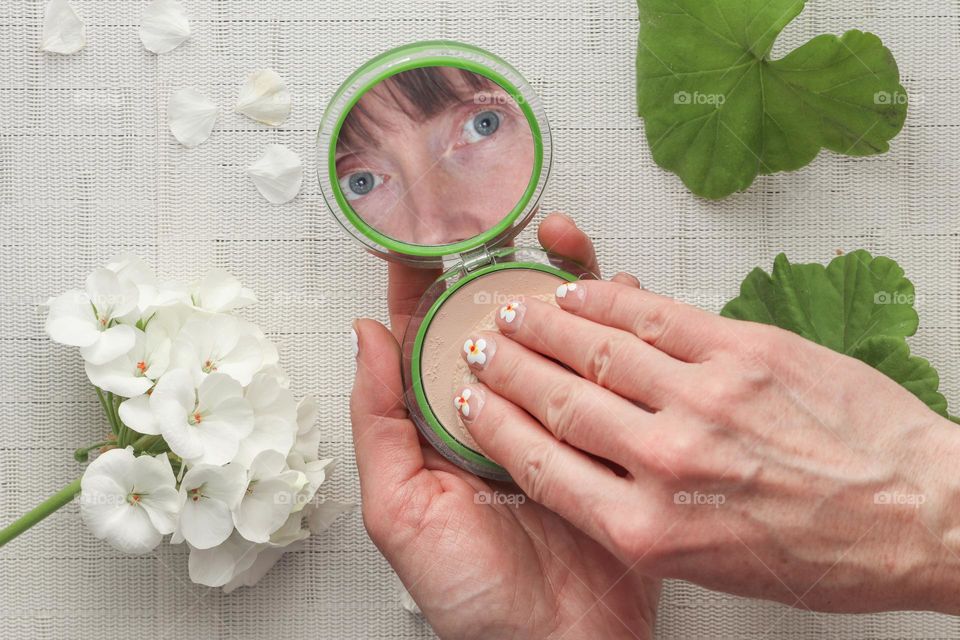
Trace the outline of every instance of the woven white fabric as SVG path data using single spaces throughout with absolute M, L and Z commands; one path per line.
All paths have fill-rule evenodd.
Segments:
M 800 261 L 827 261 L 839 249 L 863 248 L 897 258 L 916 284 L 922 327 L 912 346 L 938 366 L 949 401 L 960 404 L 960 249 L 957 244 L 960 158 L 960 8 L 947 0 L 812 0 L 777 45 L 781 53 L 820 33 L 856 28 L 873 31 L 894 51 L 913 102 L 905 129 L 885 156 L 857 160 L 826 153 L 800 173 L 761 178 L 749 192 L 716 204 L 697 199 L 652 162 L 634 106 L 635 5 L 629 0 L 544 0 L 527 2 L 428 0 L 184 0 L 195 34 L 184 46 L 159 57 L 144 51 L 136 33 L 144 0 L 72 0 L 87 25 L 88 47 L 75 56 L 57 56 L 38 52 L 44 0 L 7 0 L 0 4 L 0 509 L 0 524 L 9 521 L 79 474 L 70 452 L 104 432 L 104 422 L 75 351 L 48 342 L 38 303 L 81 282 L 86 273 L 120 251 L 133 250 L 178 280 L 197 276 L 212 264 L 228 269 L 261 296 L 251 316 L 277 342 L 296 394 L 313 393 L 320 397 L 324 453 L 343 460 L 329 492 L 336 499 L 360 501 L 346 406 L 353 370 L 348 333 L 351 318 L 364 315 L 385 319 L 385 267 L 343 234 L 326 209 L 315 181 L 314 133 L 324 106 L 341 81 L 360 63 L 389 47 L 427 38 L 453 38 L 488 48 L 512 62 L 540 91 L 553 126 L 556 158 L 543 206 L 572 212 L 595 239 L 604 269 L 635 272 L 648 287 L 717 310 L 754 265 L 769 267 L 779 250 Z M 312 537 L 305 551 L 290 555 L 256 587 L 227 596 L 188 583 L 183 548 L 163 546 L 157 555 L 127 557 L 114 552 L 83 529 L 74 503 L 0 552 L 0 638 L 21 639 L 160 637 L 180 640 L 252 638 L 388 639 L 433 637 L 427 626 L 400 609 L 389 567 L 366 537 L 358 512 L 341 518 L 326 535 Z M 685 583 L 670 583 L 664 594 L 658 633 L 660 638 L 960 638 L 960 621 L 928 614 L 825 616 L 708 592 Z M 292 118 L 276 131 L 231 112 L 240 84 L 251 70 L 272 66 L 287 81 L 295 97 Z M 243 173 L 269 142 L 287 145 L 303 157 L 306 173 L 301 196 L 289 205 L 270 206 Z M 194 151 L 178 146 L 166 127 L 166 101 L 172 90 L 193 85 L 222 105 L 220 118 L 211 139 Z

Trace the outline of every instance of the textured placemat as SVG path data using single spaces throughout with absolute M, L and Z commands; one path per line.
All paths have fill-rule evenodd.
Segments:
M 633 107 L 636 9 L 628 0 L 463 1 L 185 0 L 195 37 L 172 53 L 158 57 L 143 50 L 136 33 L 144 0 L 72 0 L 87 24 L 89 46 L 76 56 L 43 55 L 38 50 L 43 1 L 5 0 L 0 7 L 0 522 L 7 522 L 79 473 L 69 453 L 101 432 L 100 413 L 75 352 L 47 341 L 38 302 L 80 283 L 87 272 L 121 250 L 134 250 L 170 276 L 188 279 L 214 264 L 229 269 L 261 296 L 251 315 L 278 344 L 296 394 L 313 393 L 320 397 L 324 453 L 343 459 L 331 491 L 338 500 L 359 500 L 346 408 L 353 368 L 348 335 L 350 319 L 363 314 L 384 319 L 385 267 L 344 236 L 327 212 L 315 181 L 314 131 L 328 97 L 357 65 L 388 47 L 429 38 L 454 38 L 486 47 L 511 61 L 540 90 L 553 126 L 556 162 L 544 206 L 574 214 L 596 240 L 604 269 L 634 271 L 650 288 L 718 310 L 752 266 L 769 265 L 780 250 L 801 261 L 827 261 L 837 249 L 863 248 L 896 257 L 916 284 L 922 328 L 911 344 L 940 369 L 947 398 L 960 403 L 958 205 L 960 201 L 960 10 L 955 0 L 812 0 L 777 45 L 784 52 L 816 34 L 858 28 L 873 31 L 894 51 L 914 103 L 906 125 L 887 156 L 859 160 L 824 154 L 803 172 L 760 179 L 749 192 L 716 204 L 692 198 L 675 177 L 654 167 Z M 325 535 L 312 538 L 304 552 L 289 555 L 259 586 L 226 596 L 188 583 L 182 548 L 163 546 L 157 556 L 122 557 L 84 531 L 73 504 L 0 553 L 0 638 L 252 638 L 384 639 L 432 637 L 428 628 L 398 607 L 389 567 L 366 537 L 358 512 L 342 519 Z M 960 638 L 960 623 L 935 615 L 823 616 L 708 592 L 683 583 L 670 583 L 664 595 L 659 632 L 661 638 Z M 231 112 L 239 85 L 248 72 L 270 65 L 288 81 L 295 98 L 292 118 L 278 130 L 269 130 Z M 286 144 L 305 159 L 306 177 L 300 197 L 288 206 L 268 206 L 243 173 L 270 142 Z M 196 150 L 183 149 L 168 132 L 165 113 L 169 92 L 192 84 L 224 107 L 212 138 Z

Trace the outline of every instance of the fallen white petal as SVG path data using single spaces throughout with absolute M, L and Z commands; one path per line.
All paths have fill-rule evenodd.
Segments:
M 71 54 L 77 52 L 85 46 L 85 29 L 82 21 L 67 0 L 50 0 L 46 8 L 40 46 L 41 50 L 61 54 Z
M 177 47 L 190 36 L 190 25 L 183 5 L 176 0 L 153 0 L 144 10 L 140 30 L 140 38 L 145 48 L 154 53 L 166 53 Z
M 272 203 L 279 204 L 285 203 L 295 198 L 301 188 L 303 175 L 302 164 L 298 155 L 282 145 L 270 144 L 261 158 L 247 168 L 247 172 L 262 196 Z
M 193 88 L 185 88 L 172 94 L 169 102 L 168 111 L 169 126 L 174 136 L 180 143 L 189 148 L 193 148 L 201 144 L 209 137 L 217 118 L 218 108 L 211 100 Z
M 288 118 L 291 108 L 291 97 L 285 83 L 277 73 L 270 69 L 254 71 L 248 78 L 241 90 L 235 109 L 238 112 L 264 124 L 278 126 Z

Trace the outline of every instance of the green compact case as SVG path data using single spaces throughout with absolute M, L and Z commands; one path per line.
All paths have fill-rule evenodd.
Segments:
M 479 48 L 451 41 L 428 41 L 398 47 L 373 58 L 351 75 L 333 96 L 318 128 L 319 183 L 327 204 L 342 227 L 372 254 L 417 267 L 442 269 L 443 273 L 424 294 L 403 338 L 405 398 L 411 417 L 427 440 L 450 461 L 475 474 L 496 480 L 509 480 L 504 469 L 485 456 L 462 429 L 441 418 L 440 402 L 450 403 L 453 399 L 429 391 L 444 380 L 428 382 L 440 367 L 433 345 L 443 345 L 449 350 L 451 340 L 427 339 L 435 322 L 457 306 L 462 314 L 494 314 L 499 296 L 510 296 L 510 291 L 475 293 L 469 307 L 460 296 L 494 273 L 499 283 L 510 280 L 502 272 L 527 278 L 549 276 L 561 283 L 591 276 L 582 266 L 538 249 L 514 248 L 510 243 L 535 214 L 550 171 L 552 152 L 550 128 L 540 100 L 527 81 L 504 60 Z

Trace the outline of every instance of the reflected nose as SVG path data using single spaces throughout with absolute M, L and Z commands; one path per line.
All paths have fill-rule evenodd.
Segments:
M 470 238 L 486 231 L 484 224 L 485 217 L 479 209 L 478 203 L 472 202 L 468 199 L 469 188 L 461 184 L 438 166 L 423 175 L 409 190 L 404 200 L 407 208 L 406 214 L 413 218 L 411 227 L 414 231 L 415 243 L 432 245 L 447 244 Z

